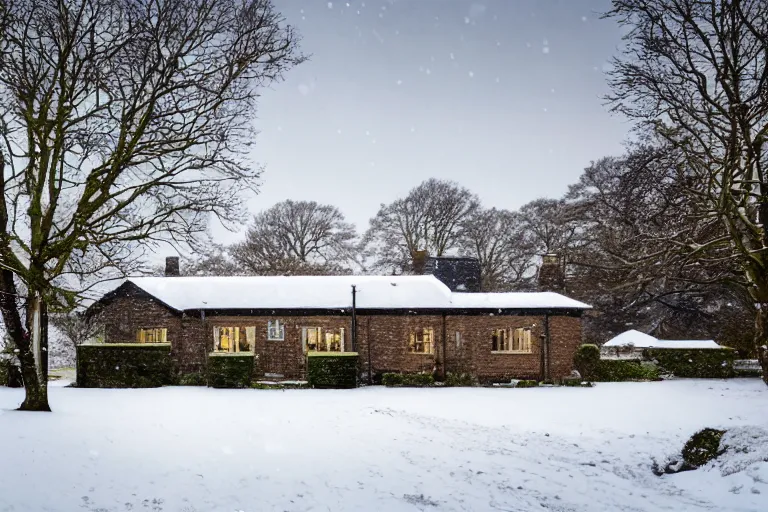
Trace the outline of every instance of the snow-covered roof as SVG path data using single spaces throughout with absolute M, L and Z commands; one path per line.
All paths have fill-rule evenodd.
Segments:
M 604 344 L 603 347 L 620 347 L 633 346 L 636 348 L 656 348 L 679 349 L 718 349 L 722 347 L 713 340 L 660 340 L 654 337 L 635 330 L 629 330 L 615 337 Z
M 649 335 L 633 329 L 634 330 L 629 330 L 613 338 L 604 344 L 605 347 L 618 347 L 633 346 L 639 348 L 649 348 L 659 341 L 654 337 Z
M 517 293 L 452 293 L 452 301 L 453 307 L 470 309 L 475 308 L 504 308 L 515 309 L 538 308 L 547 309 L 552 308 L 575 309 L 591 309 L 589 305 L 584 303 L 553 292 L 521 292 Z
M 719 349 L 723 347 L 713 340 L 657 340 L 657 343 L 654 348 L 685 349 Z
M 131 278 L 127 280 L 169 306 L 177 310 L 212 309 L 337 309 L 350 308 L 352 304 L 352 285 L 356 286 L 356 306 L 361 309 L 493 309 L 497 308 L 522 309 L 532 308 L 553 309 L 585 309 L 591 306 L 555 293 L 452 293 L 448 287 L 432 275 L 417 276 L 251 276 L 203 277 L 151 277 Z

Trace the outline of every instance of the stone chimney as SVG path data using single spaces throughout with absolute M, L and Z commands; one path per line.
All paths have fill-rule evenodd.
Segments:
M 539 269 L 538 276 L 538 291 L 548 291 L 562 293 L 565 291 L 565 272 L 562 258 L 558 255 L 549 253 L 542 256 L 542 263 Z
M 425 265 L 429 256 L 427 250 L 417 250 L 412 253 L 412 261 L 413 271 L 414 275 L 420 275 L 424 273 Z
M 180 276 L 180 271 L 179 256 L 170 256 L 166 257 L 165 264 L 165 276 L 169 277 Z
M 454 292 L 481 292 L 481 270 L 478 258 L 464 257 L 429 257 L 426 262 L 423 273 L 433 275 L 447 286 Z

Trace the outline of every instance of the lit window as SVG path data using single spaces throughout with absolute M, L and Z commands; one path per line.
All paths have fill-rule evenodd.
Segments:
M 167 328 L 141 328 L 137 330 L 136 343 L 167 343 Z
M 304 327 L 302 330 L 302 343 L 304 352 L 345 352 L 345 343 L 344 328 L 332 329 L 324 329 L 320 327 Z
M 254 345 L 255 337 L 255 327 L 232 327 L 216 326 L 214 329 L 214 352 L 240 352 L 251 351 Z
M 279 320 L 268 320 L 268 326 L 267 339 L 274 341 L 283 341 L 285 338 L 285 326 L 283 322 Z
M 434 330 L 431 328 L 425 328 L 422 330 L 418 330 L 411 332 L 408 345 L 408 352 L 413 353 L 430 354 L 434 354 Z
M 531 336 L 531 328 L 518 328 L 516 329 L 497 329 L 492 332 L 492 352 L 498 352 L 531 353 L 532 349 Z

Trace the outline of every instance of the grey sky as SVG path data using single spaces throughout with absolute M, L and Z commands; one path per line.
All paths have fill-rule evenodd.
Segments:
M 288 73 L 286 80 L 263 92 L 257 124 L 260 133 L 252 157 L 266 166 L 261 193 L 247 202 L 252 213 L 288 198 L 335 204 L 362 232 L 382 202 L 391 202 L 428 177 L 454 180 L 477 192 L 486 206 L 515 209 L 536 197 L 561 195 L 592 159 L 619 152 L 630 126 L 625 121 L 608 113 L 600 97 L 607 91 L 604 67 L 620 43 L 621 31 L 612 21 L 598 19 L 598 13 L 608 9 L 608 0 L 488 0 L 475 2 L 456 0 L 367 0 L 363 1 L 275 0 L 278 8 L 303 34 L 303 49 L 312 59 Z M 219 240 L 227 243 L 240 239 L 242 235 L 213 230 Z

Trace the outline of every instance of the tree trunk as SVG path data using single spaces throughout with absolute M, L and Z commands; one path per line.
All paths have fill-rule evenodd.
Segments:
M 768 386 L 768 302 L 757 303 L 755 333 L 755 345 L 760 363 L 762 368 L 762 378 Z
M 32 294 L 27 311 L 27 330 L 30 339 L 20 349 L 19 357 L 26 395 L 24 400 L 18 410 L 31 411 L 51 411 L 48 401 L 47 389 L 48 361 L 48 325 L 47 306 L 38 294 Z

